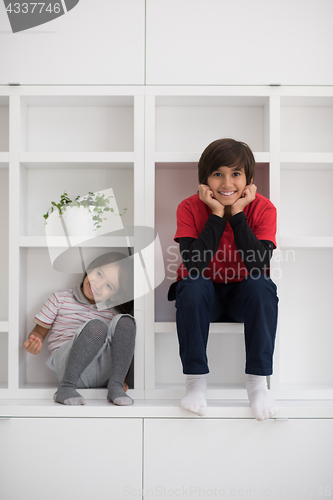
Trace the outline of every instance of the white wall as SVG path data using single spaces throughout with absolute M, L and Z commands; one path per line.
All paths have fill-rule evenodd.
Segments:
M 46 24 L 24 31 L 13 34 L 5 10 L 4 3 L 0 2 L 0 84 L 16 83 L 29 84 L 166 84 L 208 85 L 234 84 L 331 85 L 333 81 L 333 32 L 332 28 L 333 10 L 333 0 L 207 0 L 85 0 L 80 0 L 76 6 L 66 14 Z
M 333 32 L 332 28 L 333 4 L 331 0 L 190 0 L 147 0 L 147 84 L 176 84 L 197 85 L 218 84 L 245 85 L 251 84 L 264 85 L 271 84 L 294 85 L 327 85 L 333 83 Z
M 0 84 L 16 83 L 27 84 L 142 84 L 144 80 L 144 52 L 145 0 L 81 0 L 74 8 L 64 15 L 52 21 L 28 30 L 13 34 L 3 2 L 0 3 Z

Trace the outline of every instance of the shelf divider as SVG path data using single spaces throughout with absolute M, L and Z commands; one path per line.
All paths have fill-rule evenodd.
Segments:
M 19 247 L 17 244 L 19 236 L 20 204 L 20 180 L 19 161 L 20 131 L 20 98 L 17 94 L 10 96 L 9 123 L 9 223 L 9 274 L 10 278 L 9 283 L 9 295 L 8 318 L 10 329 L 10 334 L 8 337 L 8 389 L 14 390 L 18 388 L 19 384 L 19 347 L 20 340 L 19 336 L 20 316 L 20 264 Z

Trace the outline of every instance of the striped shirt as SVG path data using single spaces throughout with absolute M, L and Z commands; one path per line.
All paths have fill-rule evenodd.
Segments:
M 80 285 L 75 288 L 54 292 L 47 300 L 38 314 L 34 317 L 34 322 L 39 325 L 50 330 L 48 334 L 48 345 L 50 352 L 52 352 L 66 342 L 72 339 L 77 330 L 83 326 L 88 321 L 94 319 L 98 319 L 108 325 L 112 319 L 117 314 L 114 309 L 110 308 L 101 309 L 94 304 L 90 303 L 81 290 Z

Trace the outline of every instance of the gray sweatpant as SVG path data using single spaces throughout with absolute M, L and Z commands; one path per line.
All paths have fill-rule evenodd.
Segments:
M 80 388 L 87 388 L 106 387 L 111 374 L 111 360 L 112 338 L 115 332 L 116 327 L 119 320 L 122 316 L 128 316 L 135 320 L 130 314 L 117 314 L 111 321 L 108 326 L 108 332 L 104 344 L 93 360 L 81 374 L 78 380 L 77 387 Z M 67 362 L 70 351 L 75 340 L 89 321 L 89 320 L 77 331 L 73 338 L 65 343 L 53 352 L 46 361 L 46 364 L 55 378 L 60 382 L 62 381 L 64 375 Z

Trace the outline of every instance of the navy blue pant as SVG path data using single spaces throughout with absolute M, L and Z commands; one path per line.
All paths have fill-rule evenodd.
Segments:
M 263 274 L 249 275 L 240 282 L 225 284 L 214 283 L 200 275 L 189 275 L 177 284 L 176 293 L 176 318 L 181 360 L 184 374 L 205 374 L 209 372 L 206 351 L 210 322 L 239 322 L 244 323 L 245 346 L 246 356 L 245 373 L 257 375 L 271 375 L 273 371 L 273 365 L 272 361 L 276 334 L 278 307 L 277 287 L 269 277 Z

